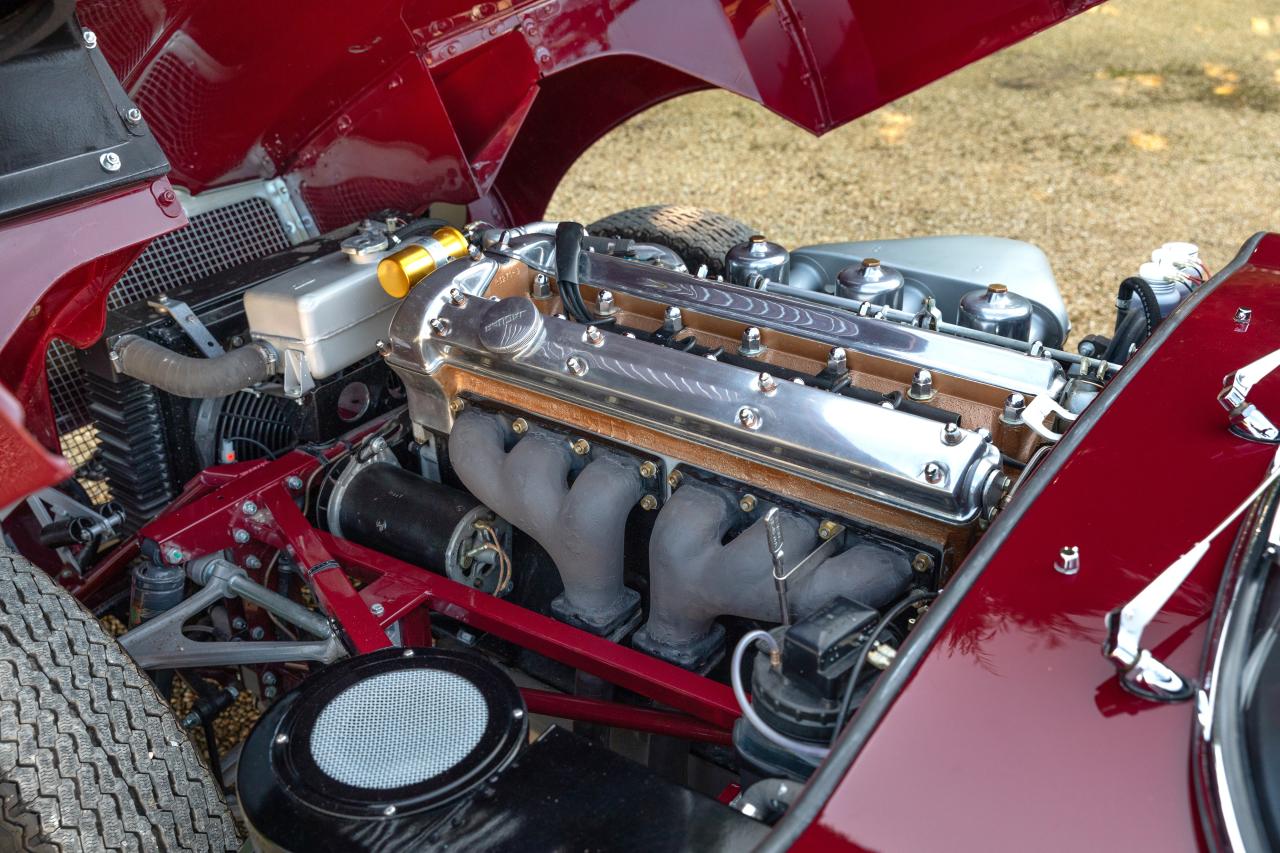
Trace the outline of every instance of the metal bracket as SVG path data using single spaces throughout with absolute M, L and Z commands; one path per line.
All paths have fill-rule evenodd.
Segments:
M 194 560 L 188 567 L 188 575 L 205 588 L 178 605 L 131 630 L 119 638 L 120 644 L 142 669 L 258 664 L 310 660 L 328 663 L 346 656 L 347 652 L 325 617 L 249 579 L 242 569 L 221 559 Z M 317 641 L 199 641 L 184 635 L 182 628 L 186 621 L 222 599 L 240 596 L 310 633 L 325 638 Z
M 154 299 L 148 300 L 148 305 L 158 312 L 170 316 L 189 337 L 206 358 L 211 358 L 225 354 L 224 349 L 184 301 L 173 299 L 163 294 Z
M 1046 394 L 1035 396 L 1025 407 L 1022 414 L 1022 421 L 1035 433 L 1046 440 L 1052 442 L 1056 442 L 1060 440 L 1063 434 L 1049 429 L 1044 425 L 1044 421 L 1050 414 L 1055 415 L 1069 422 L 1073 422 L 1079 417 L 1079 413 L 1073 413 L 1063 407 Z
M 59 546 L 53 549 L 63 564 L 78 574 L 82 573 L 85 561 L 90 557 L 89 548 L 94 539 L 107 540 L 118 535 L 124 521 L 124 510 L 112 501 L 103 507 L 104 515 L 54 488 L 44 488 L 28 496 L 25 502 L 42 529 L 62 519 L 70 519 L 73 525 L 71 532 L 76 540 L 86 546 L 77 554 L 73 553 L 70 546 Z
M 1180 587 L 1209 549 L 1212 541 L 1262 495 L 1280 476 L 1280 450 L 1277 450 L 1265 477 L 1249 496 L 1207 535 L 1162 571 L 1134 598 L 1105 616 L 1107 634 L 1102 653 L 1117 666 L 1122 686 L 1139 696 L 1155 701 L 1169 702 L 1184 701 L 1194 696 L 1195 685 L 1165 665 L 1142 646 L 1143 633 Z
M 1280 441 L 1280 430 L 1254 405 L 1248 402 L 1247 396 L 1256 384 L 1280 366 L 1280 348 L 1224 377 L 1225 386 L 1218 396 L 1219 403 L 1228 411 L 1232 431 L 1244 438 L 1269 443 Z

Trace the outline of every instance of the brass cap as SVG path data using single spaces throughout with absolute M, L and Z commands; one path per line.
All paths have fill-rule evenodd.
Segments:
M 468 252 L 468 245 L 465 236 L 455 228 L 447 226 L 439 229 L 423 244 L 410 244 L 385 258 L 378 265 L 377 274 L 381 287 L 392 297 L 401 298 L 407 295 L 412 288 L 444 262 L 460 257 Z
M 988 285 L 987 290 L 990 293 L 1005 293 L 1009 290 L 1006 285 L 999 283 L 993 283 Z

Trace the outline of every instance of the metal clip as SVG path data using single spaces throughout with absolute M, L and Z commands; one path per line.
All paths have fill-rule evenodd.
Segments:
M 1280 350 L 1276 350 L 1224 377 L 1225 386 L 1218 396 L 1219 403 L 1228 411 L 1232 432 L 1251 440 L 1270 443 L 1280 441 L 1280 430 L 1254 405 L 1248 402 L 1247 397 L 1255 384 L 1280 367 Z
M 169 315 L 188 336 L 205 357 L 210 358 L 224 354 L 224 349 L 184 301 L 173 299 L 166 295 L 162 295 L 153 300 L 148 300 L 148 305 L 158 312 Z
M 1078 418 L 1078 414 L 1070 412 L 1054 401 L 1051 397 L 1042 394 L 1035 397 L 1024 408 L 1021 415 L 1023 423 L 1039 436 L 1050 442 L 1057 442 L 1062 438 L 1062 434 L 1048 429 L 1044 424 L 1046 417 L 1051 414 L 1055 415 L 1069 422 L 1073 422 Z

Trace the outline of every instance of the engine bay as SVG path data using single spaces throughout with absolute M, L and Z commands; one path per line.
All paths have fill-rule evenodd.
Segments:
M 989 237 L 936 237 L 787 248 L 755 235 L 729 248 L 719 268 L 691 268 L 672 246 L 594 233 L 573 222 L 456 225 L 390 211 L 110 311 L 103 338 L 78 359 L 99 448 L 77 485 L 38 494 L 5 528 L 17 545 L 103 611 L 127 609 L 123 648 L 163 686 L 176 675 L 202 687 L 191 727 L 204 728 L 246 691 L 261 715 L 252 735 L 221 763 L 255 841 L 266 849 L 357 849 L 427 838 L 432 845 L 503 849 L 496 827 L 544 822 L 548 838 L 615 839 L 615 847 L 665 849 L 754 840 L 788 808 L 914 626 L 1027 476 L 1160 320 L 1209 276 L 1193 245 L 1167 243 L 1120 286 L 1115 329 L 1065 349 L 1072 327 L 1046 257 L 1031 244 Z M 581 821 L 604 778 L 623 787 L 637 814 L 616 824 Z

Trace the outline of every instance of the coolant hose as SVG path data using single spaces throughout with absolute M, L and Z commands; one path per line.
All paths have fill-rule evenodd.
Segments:
M 271 377 L 276 356 L 266 345 L 254 342 L 212 358 L 198 358 L 181 355 L 161 345 L 137 336 L 128 335 L 121 338 L 112 349 L 112 361 L 117 371 L 177 396 L 200 399 L 227 396 Z
M 1117 296 L 1117 306 L 1127 305 L 1133 296 L 1137 295 L 1143 312 L 1140 338 L 1133 333 L 1140 327 L 1136 321 L 1125 322 L 1129 318 L 1124 308 L 1118 307 L 1118 317 L 1115 337 L 1105 356 L 1106 360 L 1115 362 L 1127 358 L 1127 350 L 1130 345 L 1140 343 L 1150 336 L 1163 317 L 1157 296 L 1149 283 L 1140 277 L 1134 276 L 1121 281 Z

